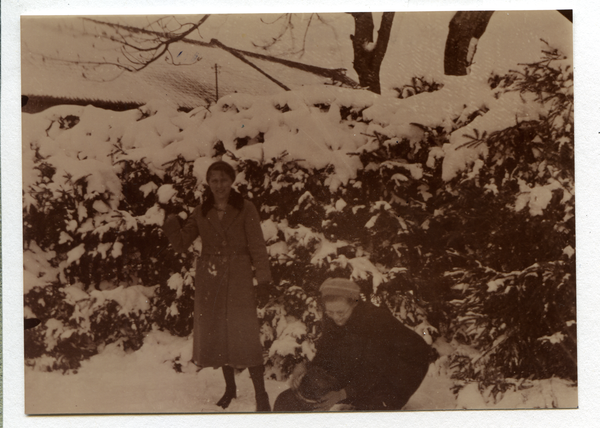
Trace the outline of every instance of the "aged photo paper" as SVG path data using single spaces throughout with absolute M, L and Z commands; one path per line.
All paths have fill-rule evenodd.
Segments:
M 321 422 L 374 416 L 383 423 L 397 423 L 400 417 L 431 425 L 441 417 L 454 424 L 469 416 L 555 419 L 550 408 L 580 413 L 582 398 L 581 292 L 580 225 L 575 208 L 575 174 L 577 178 L 577 209 L 589 183 L 580 178 L 579 132 L 577 40 L 579 9 L 532 8 L 527 10 L 472 9 L 458 6 L 366 13 L 355 7 L 335 12 L 312 10 L 239 13 L 190 10 L 189 15 L 148 8 L 148 12 L 48 14 L 31 9 L 19 17 L 20 141 L 21 200 L 16 208 L 22 233 L 10 248 L 22 253 L 23 290 L 11 290 L 22 307 L 19 362 L 24 373 L 22 408 L 11 412 L 25 415 L 24 423 L 60 424 L 65 415 L 94 415 L 95 422 L 112 425 L 101 415 L 120 415 L 127 424 L 156 423 L 159 414 L 168 421 L 205 415 L 228 424 L 242 414 L 258 423 L 287 423 L 318 414 Z M 212 180 L 218 176 L 227 181 L 224 200 Z M 227 168 L 211 173 L 215 161 L 225 161 Z

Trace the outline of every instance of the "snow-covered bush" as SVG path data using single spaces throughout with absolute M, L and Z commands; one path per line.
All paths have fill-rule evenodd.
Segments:
M 428 80 L 423 76 L 419 77 L 411 77 L 411 83 L 403 85 L 400 87 L 396 87 L 392 88 L 397 92 L 399 98 L 406 98 L 425 92 L 433 92 L 438 90 L 442 88 L 444 84 L 434 81 L 436 80 Z
M 153 288 L 134 286 L 125 289 L 121 287 L 106 291 L 93 290 L 88 294 L 80 288 L 80 284 L 65 287 L 55 283 L 42 287 L 35 287 L 26 294 L 25 303 L 29 310 L 44 321 L 45 331 L 39 328 L 25 333 L 25 356 L 28 364 L 42 370 L 77 370 L 82 360 L 88 358 L 102 350 L 106 345 L 116 342 L 126 351 L 135 351 L 142 346 L 145 334 L 151 329 L 147 313 L 150 308 L 148 299 L 153 293 Z
M 526 65 L 524 72 L 514 72 L 504 79 L 503 97 L 512 93 L 539 109 L 539 116 L 516 122 L 513 126 L 485 135 L 481 134 L 466 144 L 472 146 L 485 145 L 488 153 L 484 161 L 476 161 L 473 171 L 462 174 L 453 187 L 463 204 L 462 216 L 443 215 L 444 221 L 452 221 L 454 229 L 460 231 L 460 243 L 454 246 L 455 257 L 465 264 L 446 272 L 455 292 L 452 331 L 479 349 L 481 354 L 473 358 L 457 357 L 456 363 L 460 368 L 460 377 L 479 380 L 487 386 L 505 378 L 545 378 L 556 376 L 572 380 L 577 378 L 576 347 L 574 205 L 573 73 L 570 64 L 555 51 L 549 50 L 541 62 Z
M 157 102 L 121 114 L 88 107 L 60 106 L 35 115 L 24 115 L 24 218 L 27 261 L 25 299 L 28 313 L 46 322 L 28 341 L 30 359 L 50 354 L 44 342 L 58 330 L 48 319 L 69 323 L 81 301 L 70 302 L 62 290 L 78 288 L 96 311 L 98 294 L 113 292 L 114 307 L 105 311 L 128 317 L 131 331 L 109 324 L 72 325 L 73 330 L 91 335 L 93 353 L 112 340 L 134 340 L 153 326 L 182 337 L 191 333 L 194 284 L 193 257 L 202 247 L 195 243 L 190 254 L 174 254 L 160 229 L 166 213 L 177 213 L 184 221 L 205 192 L 205 171 L 217 157 L 235 164 L 239 174 L 233 186 L 259 208 L 274 279 L 270 301 L 259 312 L 269 374 L 284 379 L 295 362 L 313 357 L 319 314 L 315 299 L 320 285 L 327 277 L 340 276 L 356 280 L 365 299 L 390 307 L 396 316 L 421 334 L 439 334 L 472 346 L 479 353 L 453 357 L 462 379 L 484 381 L 511 376 L 574 376 L 574 274 L 572 73 L 567 62 L 551 51 L 542 62 L 526 66 L 523 71 L 486 81 L 450 80 L 433 92 L 426 91 L 404 99 L 381 97 L 370 92 L 322 86 L 268 96 L 229 95 L 210 108 L 183 113 Z M 142 312 L 123 311 L 124 300 L 117 297 L 131 289 L 147 289 L 147 305 Z
M 263 310 L 261 334 L 261 341 L 268 350 L 268 356 L 266 364 L 266 375 L 277 380 L 287 379 L 296 364 L 307 359 L 312 359 L 315 353 L 314 342 L 319 333 L 319 321 L 321 316 L 315 298 L 307 296 L 303 289 L 297 286 L 290 286 L 277 300 L 275 304 L 269 305 Z

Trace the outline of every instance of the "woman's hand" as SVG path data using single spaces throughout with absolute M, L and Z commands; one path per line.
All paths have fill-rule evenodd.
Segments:
M 291 388 L 294 390 L 298 390 L 302 379 L 306 373 L 307 372 L 307 368 L 305 362 L 301 362 L 295 366 L 290 376 L 291 384 Z
M 341 401 L 346 399 L 347 397 L 346 393 L 344 389 L 337 391 L 331 391 L 321 398 L 321 400 L 315 405 L 315 409 L 318 410 L 326 411 L 332 408 L 336 404 Z
M 182 221 L 181 217 L 176 214 L 170 214 L 168 215 L 167 215 L 163 223 L 163 226 L 168 225 L 178 225 L 180 228 L 182 225 Z
M 270 287 L 271 287 L 270 283 L 266 282 L 264 283 L 259 283 L 257 286 L 256 291 L 256 295 L 257 303 L 259 308 L 262 308 L 267 305 L 271 296 L 270 295 Z

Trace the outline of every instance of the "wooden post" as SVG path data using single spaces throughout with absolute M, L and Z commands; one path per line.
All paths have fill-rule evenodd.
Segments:
M 216 98 L 215 102 L 218 102 L 219 96 L 218 77 L 218 65 L 216 62 L 214 67 L 215 71 L 215 78 L 216 94 Z

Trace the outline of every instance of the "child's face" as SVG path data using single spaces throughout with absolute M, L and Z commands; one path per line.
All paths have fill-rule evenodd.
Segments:
M 347 300 L 343 299 L 328 301 L 324 303 L 325 310 L 325 314 L 334 321 L 336 325 L 341 326 L 345 325 L 351 315 L 355 305 L 350 304 Z

